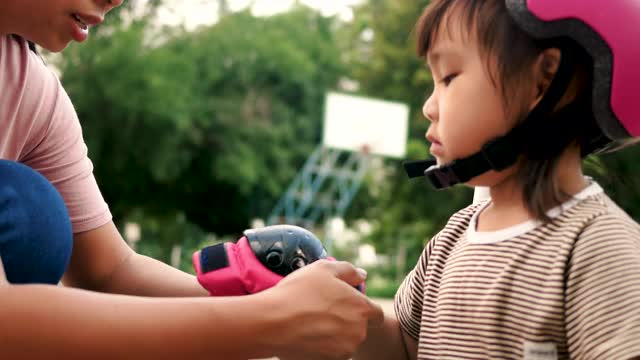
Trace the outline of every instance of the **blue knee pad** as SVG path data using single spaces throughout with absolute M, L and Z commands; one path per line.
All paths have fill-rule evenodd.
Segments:
M 35 283 L 48 284 L 57 284 L 66 270 L 71 254 L 73 239 L 69 214 L 61 196 L 49 181 L 43 176 L 29 167 L 12 161 L 0 160 L 0 255 L 8 281 L 15 284 Z

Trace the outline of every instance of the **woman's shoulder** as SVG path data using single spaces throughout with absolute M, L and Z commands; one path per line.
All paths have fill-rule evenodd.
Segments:
M 0 82 L 3 88 L 14 86 L 24 86 L 28 83 L 31 86 L 37 86 L 44 81 L 47 84 L 53 84 L 57 79 L 53 73 L 46 65 L 39 55 L 32 51 L 28 41 L 18 36 L 12 35 L 4 35 L 0 37 Z
M 31 52 L 29 48 L 29 44 L 27 40 L 21 37 L 14 35 L 9 34 L 0 36 L 0 55 L 1 53 L 0 61 L 7 64 L 12 64 L 8 61 L 15 63 L 20 63 L 25 62 L 29 60 L 29 52 Z
M 74 110 L 58 78 L 37 54 L 29 49 L 27 40 L 11 35 L 0 36 L 0 87 L 4 90 L 0 92 L 0 117 L 11 131 L 6 131 L 0 134 L 0 139 L 7 141 L 11 145 L 5 147 L 1 156 L 19 160 L 41 144 L 54 125 L 66 128 L 75 121 Z
M 26 40 L 14 35 L 4 35 L 0 37 L 0 75 L 4 78 L 22 67 L 24 67 L 28 60 L 27 56 L 28 46 Z M 3 86 L 4 84 L 6 81 L 3 81 Z
M 28 41 L 25 39 L 17 35 L 11 34 L 5 34 L 1 36 L 0 37 L 0 45 L 2 46 L 19 47 L 23 46 L 28 47 Z

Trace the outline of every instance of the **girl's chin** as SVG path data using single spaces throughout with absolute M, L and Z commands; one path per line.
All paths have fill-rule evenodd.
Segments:
M 437 165 L 440 166 L 444 166 L 449 165 L 453 162 L 438 156 L 434 156 L 436 160 Z

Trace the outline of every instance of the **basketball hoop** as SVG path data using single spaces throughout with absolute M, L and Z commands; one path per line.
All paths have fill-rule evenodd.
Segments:
M 375 155 L 384 157 L 401 158 L 405 157 L 408 131 L 409 108 L 406 104 L 338 93 L 330 92 L 326 97 L 323 136 L 323 143 L 324 147 L 359 153 L 366 155 Z
M 371 151 L 371 147 L 367 144 L 364 144 L 360 146 L 360 153 L 367 156 L 370 155 Z

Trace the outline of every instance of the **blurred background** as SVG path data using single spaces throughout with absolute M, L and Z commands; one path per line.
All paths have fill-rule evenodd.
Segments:
M 297 222 L 315 232 L 335 257 L 353 262 L 369 270 L 368 295 L 391 298 L 406 273 L 411 270 L 427 241 L 442 227 L 451 214 L 472 202 L 473 190 L 461 187 L 445 191 L 434 191 L 422 180 L 409 181 L 401 168 L 403 159 L 426 159 L 429 150 L 423 136 L 428 126 L 421 113 L 422 104 L 432 87 L 431 77 L 415 54 L 412 28 L 428 0 L 335 0 L 331 1 L 239 0 L 128 0 L 98 28 L 86 44 L 72 46 L 61 55 L 45 54 L 47 63 L 58 71 L 80 117 L 98 183 L 126 240 L 139 251 L 192 273 L 191 253 L 215 242 L 238 240 L 244 230 L 275 222 Z M 330 91 L 405 104 L 409 110 L 405 153 L 403 158 L 371 155 L 364 147 L 355 152 L 343 151 L 333 153 L 334 166 L 320 175 L 310 170 L 315 160 L 312 155 L 322 151 L 326 98 Z M 638 165 L 640 146 L 612 155 L 591 157 L 584 162 L 588 171 L 636 221 L 640 220 L 640 183 Z M 294 199 L 297 191 L 304 192 L 304 177 L 339 188 L 345 184 L 345 172 L 356 175 L 345 190 L 339 206 L 324 207 L 319 216 L 303 215 L 293 220 L 278 212 L 278 206 Z M 314 188 L 304 207 L 322 203 L 321 192 Z

